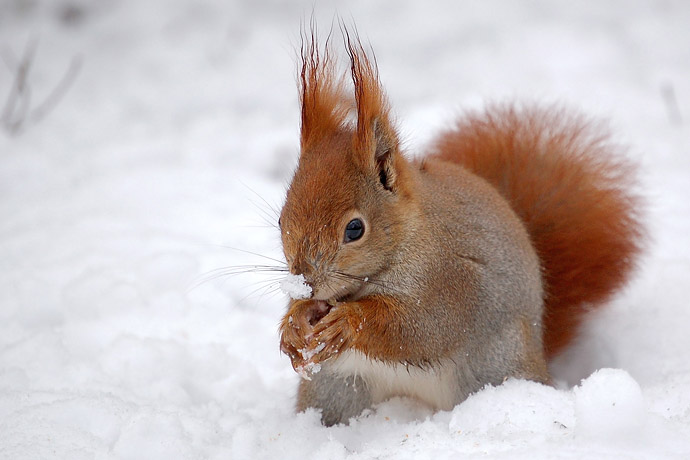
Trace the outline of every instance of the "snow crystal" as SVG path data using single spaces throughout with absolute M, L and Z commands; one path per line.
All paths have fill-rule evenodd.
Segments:
M 315 348 L 311 349 L 312 348 L 306 348 L 298 350 L 305 361 L 307 361 L 311 360 L 314 356 L 320 352 L 326 347 L 326 343 L 323 343 L 323 342 L 318 344 Z
M 303 299 L 310 298 L 312 293 L 312 288 L 307 284 L 303 275 L 301 274 L 295 275 L 288 273 L 284 279 L 280 283 L 280 287 L 282 291 L 293 299 Z
M 298 351 L 304 360 L 307 361 L 305 364 L 299 366 L 296 370 L 299 376 L 306 380 L 311 380 L 311 375 L 318 373 L 321 369 L 321 365 L 319 363 L 309 362 L 314 356 L 320 352 L 326 347 L 326 343 L 321 342 L 314 348 L 309 348 L 299 349 Z
M 309 362 L 304 364 L 297 367 L 296 370 L 297 373 L 302 379 L 310 381 L 312 380 L 311 376 L 321 371 L 321 364 L 317 363 Z

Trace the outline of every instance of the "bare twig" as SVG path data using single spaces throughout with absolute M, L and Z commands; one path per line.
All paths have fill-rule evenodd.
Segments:
M 41 104 L 34 108 L 31 114 L 31 121 L 36 123 L 43 119 L 51 110 L 53 110 L 67 92 L 75 80 L 81 67 L 82 63 L 81 57 L 77 56 L 72 59 L 67 70 L 61 79 L 52 91 Z
M 5 101 L 0 118 L 0 125 L 9 135 L 18 135 L 30 124 L 39 122 L 58 104 L 76 78 L 81 65 L 81 60 L 77 57 L 73 59 L 65 73 L 55 87 L 41 103 L 32 106 L 32 89 L 30 85 L 30 74 L 37 50 L 38 40 L 34 38 L 28 41 L 24 51 L 18 60 L 9 50 L 3 49 L 0 55 L 6 67 L 14 77 Z
M 13 70 L 14 74 L 14 80 L 6 100 L 3 111 L 1 120 L 4 127 L 11 134 L 16 134 L 21 128 L 26 118 L 29 108 L 31 97 L 31 91 L 27 81 L 28 77 L 35 54 L 37 42 L 34 38 L 28 42 L 21 58 Z M 13 64 L 6 59 L 6 65 L 10 66 Z

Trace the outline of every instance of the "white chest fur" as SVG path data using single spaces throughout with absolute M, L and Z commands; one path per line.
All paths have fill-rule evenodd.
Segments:
M 362 353 L 355 351 L 346 351 L 329 366 L 334 372 L 345 375 L 355 375 L 362 378 L 366 382 L 374 404 L 395 396 L 405 396 L 415 398 L 428 404 L 435 409 L 450 410 L 458 402 L 456 374 L 453 370 L 454 366 L 449 363 L 437 365 L 429 369 L 421 369 L 416 367 L 399 364 L 390 364 L 366 358 Z

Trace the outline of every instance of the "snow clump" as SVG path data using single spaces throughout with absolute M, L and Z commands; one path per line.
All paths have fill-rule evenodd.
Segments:
M 286 277 L 281 281 L 280 286 L 281 290 L 295 300 L 311 298 L 312 293 L 312 288 L 307 284 L 303 275 L 302 274 L 294 275 L 292 273 L 288 273 Z

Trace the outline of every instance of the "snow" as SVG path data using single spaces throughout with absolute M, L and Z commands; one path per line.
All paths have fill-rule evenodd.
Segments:
M 312 293 L 312 288 L 305 281 L 303 274 L 296 275 L 288 273 L 280 283 L 280 287 L 281 291 L 293 299 L 303 299 L 310 298 Z
M 0 3 L 0 118 L 4 116 L 15 65 L 33 38 L 37 42 L 28 78 L 33 109 L 48 98 L 73 62 L 81 63 L 71 85 L 49 112 L 13 136 L 0 127 L 0 458 L 131 459 L 251 459 L 640 458 L 688 458 L 690 454 L 690 310 L 685 289 L 690 275 L 690 46 L 690 4 L 681 0 L 586 2 L 547 1 L 319 2 L 314 13 L 325 30 L 336 12 L 356 21 L 362 38 L 371 42 L 408 150 L 418 154 L 435 130 L 448 124 L 457 111 L 507 99 L 560 102 L 610 122 L 617 140 L 630 146 L 629 155 L 640 162 L 651 240 L 637 277 L 606 309 L 593 314 L 577 343 L 554 363 L 555 388 L 515 379 L 480 391 L 449 412 L 434 413 L 414 401 L 393 398 L 344 426 L 322 427 L 317 412 L 293 413 L 298 377 L 280 351 L 277 326 L 288 299 L 279 292 L 283 269 L 276 215 L 296 161 L 299 123 L 293 63 L 300 21 L 312 14 L 312 1 L 122 0 L 16 0 Z
M 574 389 L 575 401 L 575 411 L 577 422 L 576 435 L 599 440 L 612 440 L 619 439 L 624 443 L 630 441 L 631 435 L 637 438 L 643 434 L 642 430 L 645 419 L 644 402 L 640 386 L 630 375 L 621 370 L 607 369 L 601 369 L 593 374 L 580 385 Z
M 297 366 L 295 370 L 299 376 L 303 379 L 310 381 L 312 380 L 311 376 L 321 371 L 321 364 L 312 362 L 309 362 L 314 356 L 322 351 L 326 347 L 326 343 L 321 342 L 314 348 L 305 347 L 297 350 L 305 362 Z

